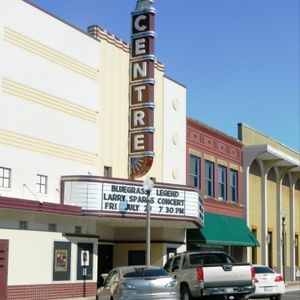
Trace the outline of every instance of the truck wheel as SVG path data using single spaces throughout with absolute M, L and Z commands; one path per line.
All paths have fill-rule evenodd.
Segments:
M 184 285 L 181 290 L 181 300 L 192 300 L 194 299 L 191 294 L 188 286 L 186 285 Z

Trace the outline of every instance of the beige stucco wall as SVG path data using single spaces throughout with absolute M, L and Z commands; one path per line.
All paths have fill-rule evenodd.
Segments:
M 300 241 L 300 181 L 296 187 L 295 192 L 295 205 L 294 209 L 295 219 L 295 234 L 299 235 L 298 236 L 298 244 Z M 300 263 L 300 245 L 298 245 L 298 251 L 299 265 Z M 296 253 L 295 255 L 297 255 Z
M 128 142 L 129 118 L 129 52 L 119 48 L 105 40 L 101 40 L 101 52 L 98 54 L 102 57 L 100 69 L 100 87 L 99 112 L 98 125 L 100 128 L 99 151 L 98 165 L 100 175 L 102 175 L 104 166 L 112 167 L 112 176 L 119 178 L 128 178 L 128 154 L 129 146 Z M 150 177 L 155 177 L 157 181 L 163 182 L 163 160 L 164 120 L 163 116 L 164 108 L 164 74 L 162 65 L 158 65 L 159 67 L 155 69 L 155 84 L 154 101 L 155 105 L 154 112 L 154 126 L 155 130 L 154 137 L 154 161 L 152 167 L 148 173 Z
M 239 124 L 239 139 L 242 140 L 244 145 L 255 145 L 266 144 L 270 145 L 279 150 L 297 159 L 300 159 L 300 154 L 277 141 L 267 136 L 244 124 Z
M 63 242 L 71 242 L 71 256 L 70 279 L 68 282 L 77 282 L 77 244 L 78 240 L 72 239 L 72 240 L 62 237 L 62 233 L 56 232 L 35 231 L 29 230 L 18 230 L 0 229 L 0 235 L 1 239 L 9 239 L 8 284 L 9 285 L 46 284 L 57 283 L 57 281 L 53 281 L 53 248 L 54 242 L 60 241 Z M 88 239 L 82 238 L 80 242 L 94 243 L 93 268 L 93 281 L 96 281 L 97 277 L 97 251 L 95 239 Z
M 100 129 L 99 144 L 99 153 L 98 162 L 100 175 L 103 175 L 103 170 L 104 166 L 112 167 L 113 177 L 128 178 L 128 129 L 129 83 L 129 53 L 120 49 L 104 40 L 100 43 L 102 51 L 98 54 L 102 57 L 100 69 L 100 89 L 99 110 L 98 125 Z
M 157 181 L 162 182 L 163 180 L 163 148 L 164 142 L 163 144 L 164 134 L 163 120 L 164 98 L 164 81 L 163 72 L 155 69 L 155 83 L 154 102 L 155 106 L 154 121 L 154 126 L 155 130 L 154 135 L 154 159 L 152 167 L 149 172 L 150 177 L 155 177 Z

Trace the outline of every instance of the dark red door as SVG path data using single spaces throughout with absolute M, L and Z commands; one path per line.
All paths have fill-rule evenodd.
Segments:
M 7 283 L 8 265 L 8 249 L 9 241 L 7 240 L 0 240 L 0 300 L 7 300 Z

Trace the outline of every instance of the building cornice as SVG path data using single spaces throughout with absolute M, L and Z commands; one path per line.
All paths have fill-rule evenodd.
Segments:
M 243 144 L 239 140 L 229 136 L 222 132 L 196 120 L 189 117 L 187 119 L 187 126 L 191 128 L 193 128 L 199 131 L 213 136 L 214 137 L 222 140 L 225 141 L 230 144 L 237 147 L 242 148 Z

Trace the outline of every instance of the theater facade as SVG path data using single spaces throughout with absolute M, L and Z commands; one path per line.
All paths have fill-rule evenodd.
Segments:
M 98 26 L 90 26 L 87 32 L 83 32 L 26 1 L 18 0 L 3 0 L 0 4 L 2 14 L 0 26 L 1 69 L 0 74 L 1 86 L 0 95 L 2 106 L 0 117 L 0 249 L 2 263 L 0 269 L 0 299 L 52 299 L 89 296 L 95 295 L 99 275 L 108 271 L 114 266 L 145 262 L 146 210 L 147 195 L 142 183 L 148 175 L 155 183 L 149 197 L 151 208 L 151 264 L 163 265 L 170 254 L 186 250 L 186 229 L 203 227 L 204 221 L 203 204 L 198 190 L 186 185 L 185 153 L 186 149 L 186 87 L 165 75 L 164 66 L 156 57 L 154 51 L 155 36 L 154 20 L 156 13 L 151 1 L 139 1 L 128 15 L 128 26 L 132 25 L 131 46 Z

